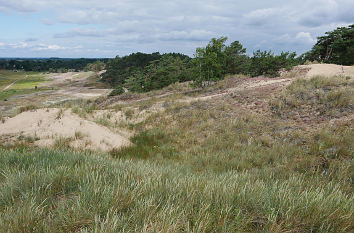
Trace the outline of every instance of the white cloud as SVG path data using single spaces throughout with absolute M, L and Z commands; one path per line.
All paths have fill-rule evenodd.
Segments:
M 296 35 L 296 39 L 312 44 L 313 44 L 317 41 L 316 40 L 312 38 L 311 34 L 308 32 L 300 32 Z
M 67 49 L 67 48 L 57 45 L 52 45 L 40 44 L 36 46 L 32 49 L 35 51 L 51 50 L 62 50 Z
M 246 17 L 244 18 L 253 19 L 257 19 L 255 20 L 263 19 L 267 18 L 276 14 L 278 13 L 280 9 L 274 8 L 267 8 L 265 9 L 260 9 L 254 10 L 244 15 Z
M 9 46 L 16 49 L 19 48 L 26 48 L 31 47 L 28 43 L 24 42 L 20 41 L 22 42 L 13 43 L 9 44 Z

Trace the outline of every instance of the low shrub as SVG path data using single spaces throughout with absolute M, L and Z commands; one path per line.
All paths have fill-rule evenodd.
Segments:
M 170 139 L 167 135 L 160 131 L 155 131 L 144 131 L 132 137 L 131 141 L 133 145 L 125 147 L 118 149 L 113 149 L 109 154 L 114 158 L 121 158 L 142 159 L 146 159 L 151 158 L 155 156 L 161 155 L 163 157 L 169 157 L 173 156 L 173 149 L 167 145 Z
M 109 96 L 115 96 L 123 94 L 125 92 L 124 88 L 120 85 L 116 87 L 115 86 L 115 90 L 114 88 L 110 93 Z

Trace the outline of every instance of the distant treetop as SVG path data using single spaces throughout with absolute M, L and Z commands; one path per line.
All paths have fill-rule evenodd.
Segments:
M 321 62 L 338 64 L 343 65 L 354 65 L 354 24 L 347 27 L 339 27 L 332 31 L 325 33 L 325 36 L 318 37 L 317 43 L 313 46 L 312 50 L 305 54 L 305 59 L 313 61 L 315 60 Z

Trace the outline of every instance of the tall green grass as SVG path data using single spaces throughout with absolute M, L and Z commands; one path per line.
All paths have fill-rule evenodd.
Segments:
M 198 174 L 182 166 L 173 164 L 158 164 L 148 161 L 118 160 L 102 155 L 55 150 L 38 150 L 32 151 L 0 150 L 0 185 L 0 232 L 7 232 L 287 232 L 348 232 L 352 230 L 354 202 L 353 195 L 343 193 L 337 183 L 318 184 L 318 177 L 311 178 L 312 187 L 308 185 L 309 180 L 300 175 L 292 175 L 283 180 L 278 180 L 274 174 L 262 178 L 259 173 L 250 171 L 239 172 L 231 171 L 218 174 L 207 172 Z

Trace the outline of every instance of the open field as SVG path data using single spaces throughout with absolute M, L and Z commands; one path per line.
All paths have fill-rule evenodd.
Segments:
M 12 96 L 19 95 L 29 94 L 40 91 L 39 89 L 35 89 L 35 85 L 36 86 L 45 81 L 45 75 L 41 73 L 29 72 L 28 73 L 22 72 L 4 71 L 0 71 L 0 101 L 5 101 Z
M 25 77 L 26 73 L 24 72 L 15 72 L 7 70 L 0 70 L 0 90 L 2 90 L 12 83 Z
M 172 85 L 161 90 L 140 94 L 127 93 L 111 98 L 83 99 L 89 97 L 94 98 L 96 93 L 85 87 L 88 81 L 87 74 L 69 74 L 53 76 L 39 87 L 54 88 L 49 93 L 68 97 L 68 101 L 54 101 L 50 107 L 39 109 L 35 106 L 19 107 L 20 113 L 12 118 L 2 117 L 0 124 L 0 232 L 223 232 L 352 232 L 354 228 L 353 158 L 354 152 L 354 77 L 349 73 L 328 77 L 321 74 L 319 66 L 310 65 L 296 68 L 276 78 L 231 76 L 204 89 L 193 89 L 186 83 Z M 336 70 L 341 66 L 325 67 Z
M 104 86 L 97 80 L 99 79 L 95 73 L 91 72 L 72 73 L 74 72 L 55 74 L 49 74 L 29 72 L 25 74 L 26 73 L 7 71 L 1 71 L 3 76 L 0 77 L 0 81 L 5 88 L 12 83 L 14 84 L 5 90 L 0 91 L 0 109 L 3 116 L 11 116 L 15 115 L 20 107 L 31 105 L 38 107 L 43 107 L 66 100 L 83 99 L 89 99 L 107 95 L 111 91 L 108 89 L 104 89 Z

